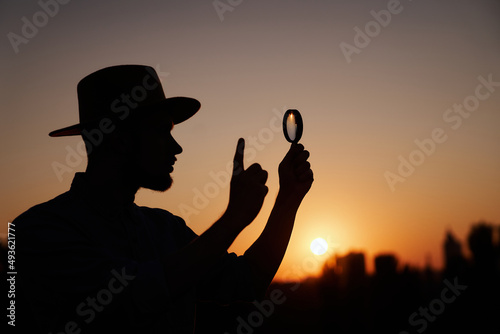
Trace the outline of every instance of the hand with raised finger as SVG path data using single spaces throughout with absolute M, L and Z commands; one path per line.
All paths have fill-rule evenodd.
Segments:
M 248 169 L 244 170 L 244 151 L 245 143 L 244 139 L 240 138 L 237 145 L 233 163 L 233 174 L 231 180 L 229 202 L 226 214 L 234 218 L 235 222 L 242 229 L 251 223 L 255 218 L 259 212 L 263 204 L 264 199 L 269 189 L 265 184 L 267 180 L 268 174 L 259 164 L 252 164 Z

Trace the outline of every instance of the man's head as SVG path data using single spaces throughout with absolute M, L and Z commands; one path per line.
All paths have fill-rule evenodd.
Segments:
M 80 123 L 53 131 L 49 135 L 53 137 L 80 135 L 85 139 L 89 161 L 88 169 L 101 170 L 106 168 L 110 170 L 126 171 L 129 178 L 139 186 L 159 190 L 167 190 L 172 181 L 169 175 L 175 160 L 175 155 L 181 153 L 182 149 L 172 137 L 170 133 L 174 124 L 181 123 L 195 114 L 200 109 L 200 103 L 195 99 L 184 97 L 166 98 L 158 76 L 152 67 L 140 65 L 120 65 L 101 69 L 85 77 L 78 84 L 78 95 Z

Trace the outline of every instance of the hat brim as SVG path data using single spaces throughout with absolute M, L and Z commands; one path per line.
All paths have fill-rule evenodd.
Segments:
M 200 102 L 196 99 L 185 97 L 172 97 L 151 105 L 131 110 L 131 115 L 138 116 L 146 115 L 152 112 L 167 112 L 171 117 L 174 124 L 178 124 L 188 119 L 198 112 L 201 106 Z M 54 137 L 69 136 L 80 135 L 83 128 L 91 122 L 80 123 L 59 129 L 53 131 L 49 133 L 49 136 Z

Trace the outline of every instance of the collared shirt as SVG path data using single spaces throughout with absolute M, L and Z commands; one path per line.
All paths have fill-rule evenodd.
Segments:
M 106 207 L 97 201 L 85 178 L 85 173 L 76 173 L 69 191 L 47 202 L 34 206 L 13 221 L 16 230 L 18 275 L 17 280 L 19 298 L 25 302 L 23 310 L 29 313 L 41 333 L 87 333 L 113 332 L 124 333 L 192 333 L 194 328 L 195 304 L 199 296 L 224 303 L 229 303 L 236 300 L 254 300 L 254 293 L 250 271 L 244 257 L 231 253 L 221 257 L 220 261 L 201 281 L 200 285 L 182 293 L 181 298 L 174 298 L 171 291 L 177 287 L 167 286 L 165 277 L 170 269 L 164 267 L 162 259 L 180 249 L 197 237 L 182 219 L 165 210 L 138 206 L 134 204 L 115 208 Z M 28 319 L 25 314 L 20 314 L 19 319 Z

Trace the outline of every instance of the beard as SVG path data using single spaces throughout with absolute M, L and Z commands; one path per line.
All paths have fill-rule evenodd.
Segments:
M 144 175 L 141 177 L 140 184 L 139 184 L 141 188 L 152 189 L 150 190 L 156 191 L 163 192 L 167 190 L 172 186 L 173 182 L 173 180 L 169 173 L 165 175 L 158 176 L 154 175 Z

